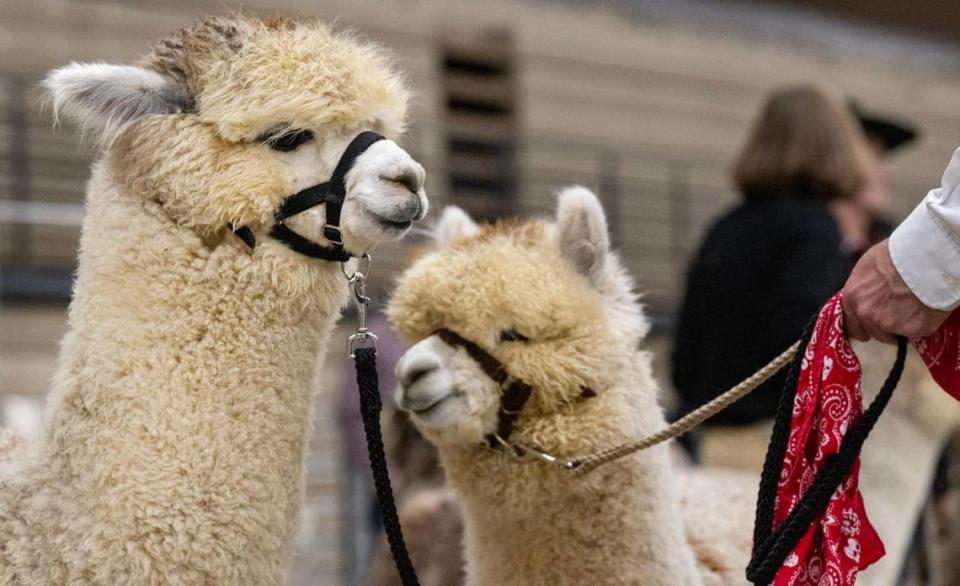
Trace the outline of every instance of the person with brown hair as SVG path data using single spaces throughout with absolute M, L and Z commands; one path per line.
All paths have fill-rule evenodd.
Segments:
M 841 288 L 851 267 L 851 253 L 842 246 L 843 236 L 830 209 L 854 198 L 868 177 L 869 153 L 862 134 L 843 100 L 815 86 L 805 85 L 776 91 L 768 99 L 735 164 L 732 175 L 744 200 L 713 224 L 690 267 L 673 350 L 673 381 L 681 399 L 681 415 L 718 395 L 779 354 L 800 336 L 805 325 L 828 298 Z M 718 415 L 712 424 L 748 425 L 774 416 L 784 373 L 769 380 L 762 389 Z

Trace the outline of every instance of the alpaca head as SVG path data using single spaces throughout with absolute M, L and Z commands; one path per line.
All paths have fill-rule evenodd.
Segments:
M 606 220 L 597 198 L 585 188 L 571 188 L 561 192 L 556 221 L 507 222 L 479 227 L 459 208 L 446 209 L 436 230 L 439 249 L 421 258 L 400 279 L 388 312 L 401 337 L 413 345 L 396 366 L 401 386 L 396 399 L 425 435 L 437 444 L 477 444 L 496 429 L 502 389 L 463 348 L 449 345 L 435 332 L 446 328 L 482 347 L 502 363 L 511 376 L 533 386 L 516 426 L 517 433 L 535 433 L 536 421 L 571 412 L 595 394 L 603 394 L 630 361 L 648 327 L 632 291 L 632 283 L 609 248 Z
M 74 64 L 53 71 L 44 82 L 58 118 L 68 118 L 103 149 L 109 176 L 133 196 L 158 204 L 166 217 L 180 227 L 190 229 L 210 245 L 231 237 L 230 227 L 248 226 L 268 249 L 280 245 L 265 238 L 282 199 L 306 187 L 327 181 L 350 140 L 363 130 L 374 130 L 392 140 L 404 130 L 408 93 L 383 51 L 348 34 L 335 33 L 324 25 L 239 18 L 209 18 L 166 39 L 136 65 Z M 345 248 L 359 255 L 380 241 L 401 237 L 413 221 L 421 219 L 427 211 L 423 168 L 391 140 L 382 140 L 363 152 L 346 178 L 347 194 L 341 218 Z M 322 205 L 289 219 L 289 228 L 324 246 Z

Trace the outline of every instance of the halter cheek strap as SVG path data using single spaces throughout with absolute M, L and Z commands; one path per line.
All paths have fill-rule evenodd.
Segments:
M 331 177 L 327 182 L 308 187 L 286 198 L 275 214 L 274 223 L 268 235 L 298 253 L 317 259 L 344 262 L 355 255 L 344 248 L 340 223 L 342 207 L 346 197 L 346 189 L 345 178 L 359 156 L 375 143 L 385 138 L 373 131 L 365 131 L 356 136 L 347 147 L 341 157 Z M 326 218 L 322 235 L 330 242 L 330 246 L 323 246 L 298 234 L 285 225 L 286 220 L 309 209 L 326 203 Z M 251 229 L 246 225 L 232 230 L 251 249 L 256 247 L 256 239 Z
M 490 378 L 500 385 L 502 391 L 496 433 L 487 435 L 486 440 L 491 447 L 497 447 L 511 435 L 515 422 L 532 392 L 532 387 L 523 381 L 512 377 L 501 362 L 487 351 L 475 343 L 448 329 L 442 328 L 434 333 L 449 346 L 463 348 Z

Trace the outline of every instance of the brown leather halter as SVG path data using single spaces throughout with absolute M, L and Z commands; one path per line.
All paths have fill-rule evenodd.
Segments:
M 532 386 L 517 378 L 511 376 L 502 363 L 490 353 L 475 343 L 448 329 L 442 328 L 434 332 L 442 341 L 452 347 L 464 349 L 470 357 L 478 363 L 483 371 L 500 386 L 501 396 L 496 433 L 487 435 L 486 440 L 490 447 L 495 448 L 503 444 L 509 437 L 512 432 L 515 422 L 532 392 Z

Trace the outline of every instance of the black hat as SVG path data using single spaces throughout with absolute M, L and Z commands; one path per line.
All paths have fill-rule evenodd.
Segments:
M 914 125 L 895 119 L 864 110 L 860 103 L 853 99 L 849 99 L 849 106 L 868 138 L 878 141 L 883 147 L 883 149 L 887 154 L 916 139 L 920 133 Z

